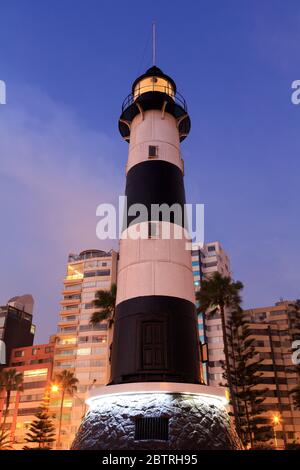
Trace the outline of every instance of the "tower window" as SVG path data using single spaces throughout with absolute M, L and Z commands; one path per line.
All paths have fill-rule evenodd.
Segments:
M 149 239 L 154 238 L 158 238 L 159 234 L 159 227 L 158 223 L 154 222 L 149 222 L 148 227 L 148 237 Z
M 158 146 L 156 146 L 150 145 L 148 151 L 148 157 L 151 158 L 157 158 L 158 156 Z
M 168 431 L 169 423 L 169 419 L 164 417 L 147 417 L 145 418 L 138 418 L 135 422 L 135 440 L 156 440 L 167 441 L 169 432 Z

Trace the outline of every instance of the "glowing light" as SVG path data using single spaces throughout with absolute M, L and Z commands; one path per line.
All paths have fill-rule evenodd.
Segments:
M 280 417 L 277 415 L 273 415 L 273 422 L 274 426 L 278 426 L 276 425 L 280 424 Z
M 59 386 L 56 384 L 52 384 L 51 387 L 51 391 L 55 393 L 59 391 Z

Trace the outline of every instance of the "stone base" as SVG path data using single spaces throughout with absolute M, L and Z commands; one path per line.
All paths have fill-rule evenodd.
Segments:
M 217 450 L 242 449 L 241 444 L 232 426 L 223 401 L 217 395 L 209 395 L 209 387 L 181 384 L 186 385 L 191 389 L 191 393 L 173 391 L 175 385 L 179 391 L 183 389 L 180 384 L 171 384 L 170 391 L 157 390 L 147 391 L 147 386 L 145 391 L 107 394 L 113 389 L 121 386 L 106 386 L 104 394 L 97 395 L 88 401 L 91 407 L 84 419 L 72 445 L 72 450 L 201 450 L 210 449 Z M 135 429 L 137 418 L 154 417 L 168 418 L 168 440 L 136 440 Z M 194 393 L 195 387 L 201 388 L 207 393 Z

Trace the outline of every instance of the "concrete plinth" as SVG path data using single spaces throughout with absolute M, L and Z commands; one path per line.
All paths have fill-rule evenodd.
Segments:
M 134 383 L 123 385 L 117 385 L 95 388 L 87 402 L 90 408 L 84 419 L 71 448 L 77 450 L 168 450 L 241 449 L 241 444 L 231 424 L 226 408 L 225 391 L 221 388 L 208 387 L 199 385 L 170 383 Z M 142 418 L 167 418 L 167 436 L 159 439 L 140 439 L 137 435 L 137 421 Z

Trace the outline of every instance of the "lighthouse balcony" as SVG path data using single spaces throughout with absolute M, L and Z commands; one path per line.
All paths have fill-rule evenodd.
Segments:
M 122 113 L 119 122 L 119 130 L 123 138 L 128 142 L 130 141 L 130 131 L 131 123 L 137 114 L 154 109 L 161 110 L 163 114 L 166 112 L 174 116 L 177 121 L 177 124 L 180 137 L 180 141 L 184 140 L 190 130 L 191 124 L 187 109 L 186 101 L 180 93 L 170 92 L 169 88 L 163 85 L 159 87 L 156 83 L 155 86 L 146 85 L 145 87 L 140 87 L 137 92 L 131 93 L 126 97 L 122 105 Z

